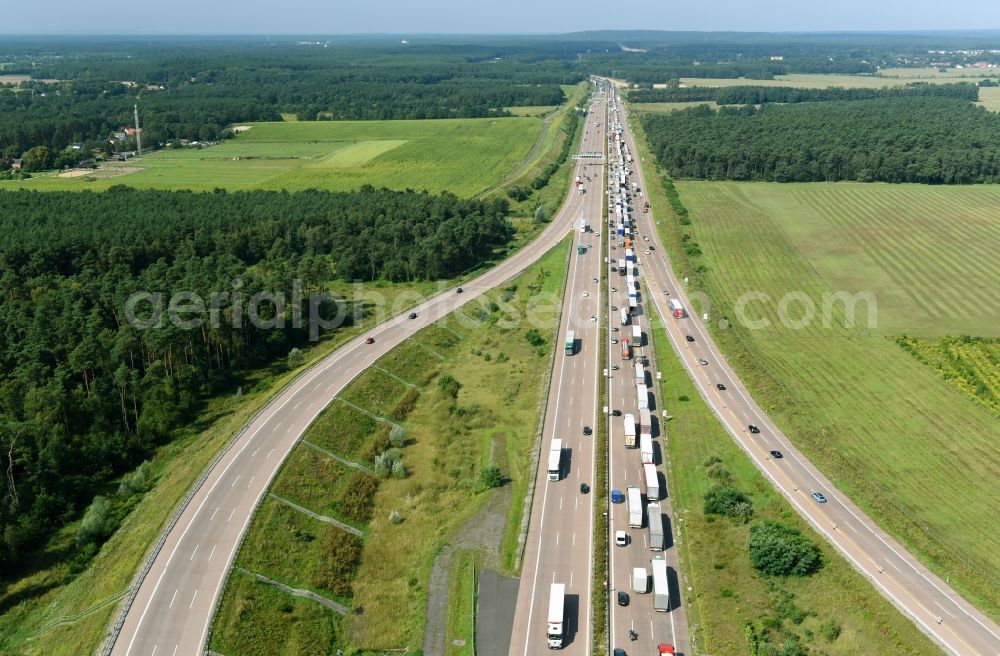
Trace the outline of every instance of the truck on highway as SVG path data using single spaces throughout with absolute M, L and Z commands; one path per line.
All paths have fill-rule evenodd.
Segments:
M 651 503 L 647 505 L 648 521 L 649 545 L 651 551 L 664 551 L 664 542 L 663 523 L 659 503 Z
M 667 574 L 667 566 L 665 560 L 660 557 L 651 559 L 652 578 L 653 580 L 654 609 L 659 612 L 664 612 L 669 611 L 670 607 L 669 594 L 669 586 Z
M 552 583 L 550 587 L 550 597 L 547 621 L 547 644 L 550 649 L 562 649 L 563 643 L 565 620 L 565 584 L 559 583 Z
M 640 362 L 636 362 L 634 366 L 635 376 L 635 380 L 636 384 L 645 383 L 645 370 L 643 366 Z
M 579 232 L 584 233 L 588 232 L 589 227 L 585 218 L 581 217 L 578 222 Z
M 641 462 L 644 464 L 652 464 L 654 461 L 653 444 L 651 435 L 640 433 L 639 437 Z
M 628 305 L 628 310 L 630 315 L 636 315 L 637 311 L 638 300 L 634 294 L 629 294 Z
M 634 415 L 630 414 L 625 414 L 623 419 L 624 421 L 625 447 L 630 448 L 634 448 L 637 446 L 636 437 L 636 424 Z
M 648 387 L 644 384 L 640 384 L 635 387 L 637 387 L 638 407 L 641 410 L 649 408 L 648 401 Z
M 634 324 L 632 330 L 632 342 L 637 348 L 642 346 L 642 331 L 639 325 Z
M 652 463 L 644 463 L 643 468 L 644 477 L 646 488 L 647 500 L 652 503 L 660 500 L 660 492 L 657 469 Z
M 548 460 L 547 477 L 549 481 L 559 481 L 561 476 L 561 464 L 562 440 L 558 438 L 554 438 L 551 443 Z
M 629 313 L 627 307 L 621 307 L 619 311 L 620 315 L 620 322 L 622 326 L 628 325 L 629 321 Z
M 627 248 L 625 255 L 626 262 L 634 262 L 635 260 L 635 256 L 633 251 L 629 248 Z
M 684 318 L 686 313 L 684 308 L 680 301 L 676 298 L 672 298 L 669 302 L 669 308 L 672 315 L 676 318 Z
M 575 331 L 571 330 L 566 332 L 565 345 L 565 355 L 574 355 L 576 342 L 575 335 Z
M 575 182 L 576 186 L 580 186 L 582 184 L 582 180 L 580 176 L 576 176 L 575 178 Z
M 621 257 L 618 261 L 618 270 L 619 276 L 626 276 L 626 261 Z
M 637 593 L 644 594 L 649 592 L 648 581 L 648 573 L 646 569 L 642 567 L 635 567 L 632 571 L 632 576 L 631 578 L 633 591 Z
M 629 528 L 641 528 L 643 524 L 643 507 L 642 503 L 641 492 L 639 488 L 634 486 L 627 487 L 627 501 L 629 517 Z
M 631 346 L 628 337 L 621 337 L 620 344 L 622 348 L 621 354 L 623 360 L 630 360 L 632 353 Z
M 648 435 L 651 437 L 652 433 L 651 428 L 651 412 L 647 409 L 641 409 L 639 412 L 640 435 Z

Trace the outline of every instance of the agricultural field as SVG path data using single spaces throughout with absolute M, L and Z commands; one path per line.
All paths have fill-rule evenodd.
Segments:
M 524 315 L 537 293 L 557 298 L 562 290 L 569 242 L 564 242 L 513 281 L 462 312 L 464 320 L 450 315 L 389 352 L 346 388 L 315 422 L 281 469 L 253 522 L 224 595 L 209 644 L 215 652 L 265 655 L 331 653 L 337 648 L 379 651 L 422 647 L 430 572 L 436 554 L 466 520 L 497 497 L 479 479 L 486 465 L 499 465 L 512 501 L 508 508 L 492 509 L 507 516 L 503 540 L 488 546 L 501 569 L 511 561 L 516 547 L 526 485 L 531 476 L 531 456 L 556 324 L 554 312 L 543 311 L 550 325 L 538 328 L 546 343 L 535 347 L 525 336 L 532 327 L 525 319 L 513 327 L 497 325 L 506 304 Z M 445 627 L 450 636 L 468 639 L 471 631 L 473 589 L 465 580 L 452 580 Z M 253 575 L 261 575 L 295 588 L 309 590 L 350 610 L 345 618 L 315 602 L 289 596 L 276 598 L 272 584 L 254 582 Z M 456 551 L 452 573 L 472 571 L 485 556 L 477 551 Z M 286 502 L 361 531 L 361 536 L 307 515 Z M 385 453 L 392 453 L 403 465 L 383 471 Z M 353 489 L 377 481 L 371 496 L 356 494 Z M 284 631 L 290 615 L 296 625 L 292 633 Z M 300 636 L 314 636 L 321 642 L 308 644 Z
M 697 87 L 760 86 L 779 86 L 803 88 L 851 87 L 876 88 L 902 85 L 915 82 L 940 83 L 951 83 L 963 81 L 954 77 L 940 76 L 911 77 L 901 78 L 881 76 L 809 74 L 789 74 L 787 75 L 777 75 L 771 80 L 739 78 L 689 78 L 685 77 L 680 79 L 682 86 Z
M 473 196 L 501 181 L 530 154 L 541 129 L 542 120 L 530 116 L 492 119 L 456 119 L 413 121 L 374 121 L 292 122 L 251 124 L 235 138 L 207 148 L 185 148 L 159 151 L 125 163 L 110 163 L 97 172 L 74 172 L 73 177 L 56 173 L 40 175 L 24 181 L 0 181 L 0 189 L 79 190 L 85 189 L 102 190 L 116 184 L 165 189 L 211 190 L 217 187 L 229 189 L 350 190 L 365 184 L 396 189 L 409 188 L 433 192 L 450 191 L 460 196 Z
M 685 101 L 683 102 L 665 102 L 643 103 L 628 103 L 631 108 L 638 111 L 658 113 L 668 113 L 675 110 L 681 110 L 702 105 L 707 105 L 717 110 L 719 106 L 715 101 Z
M 692 223 L 669 229 L 689 234 L 700 255 L 678 258 L 675 266 L 711 298 L 710 328 L 758 399 L 793 440 L 840 488 L 973 602 L 994 617 L 1000 616 L 1000 538 L 990 500 L 1000 494 L 1000 424 L 993 410 L 975 401 L 895 342 L 902 335 L 935 341 L 949 335 L 996 336 L 1000 300 L 991 291 L 1000 287 L 1000 270 L 994 256 L 1000 246 L 1000 220 L 992 210 L 1000 199 L 1000 189 L 993 186 L 958 187 L 845 183 L 796 184 L 677 182 Z M 856 311 L 852 320 L 846 304 L 835 295 L 844 292 Z
M 664 446 L 670 468 L 668 478 L 673 506 L 683 537 L 678 546 L 682 560 L 681 585 L 690 587 L 688 615 L 697 654 L 754 654 L 747 640 L 744 622 L 753 622 L 775 647 L 796 640 L 811 653 L 841 656 L 860 654 L 922 655 L 936 652 L 936 646 L 886 600 L 806 523 L 797 515 L 726 432 L 701 397 L 677 359 L 658 316 L 653 315 L 651 323 L 658 368 L 662 375 L 662 397 L 671 410 Z M 753 569 L 746 554 L 750 524 L 759 520 L 778 521 L 795 527 L 821 548 L 824 566 L 809 577 L 768 577 Z M 749 496 L 754 512 L 749 524 L 736 519 L 704 514 L 705 494 L 716 484 L 729 484 Z
M 516 116 L 530 117 L 539 116 L 543 116 L 557 109 L 558 106 L 514 106 L 503 108 L 507 111 Z M 574 87 L 569 88 L 574 89 Z

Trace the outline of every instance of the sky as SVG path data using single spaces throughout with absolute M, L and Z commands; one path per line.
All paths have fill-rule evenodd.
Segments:
M 296 34 L 325 35 L 369 33 L 413 34 L 418 33 L 555 33 L 599 29 L 650 29 L 710 31 L 878 31 L 1000 29 L 1000 0 L 964 0 L 958 3 L 923 0 L 836 0 L 818 3 L 814 0 L 634 0 L 624 3 L 601 0 L 375 0 L 174 0 L 152 3 L 143 0 L 7 0 L 0 3 L 0 34 Z

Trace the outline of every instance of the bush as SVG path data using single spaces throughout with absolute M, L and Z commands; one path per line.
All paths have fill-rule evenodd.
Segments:
M 835 619 L 830 618 L 819 627 L 819 632 L 829 643 L 834 641 L 841 635 L 841 626 Z
M 152 475 L 149 473 L 150 467 L 149 461 L 144 461 L 139 467 L 120 484 L 116 494 L 120 497 L 128 497 L 137 494 L 142 494 L 149 490 L 152 486 Z
M 404 427 L 401 425 L 394 425 L 389 434 L 389 441 L 392 446 L 396 448 L 402 448 L 405 443 L 405 436 L 406 432 Z
M 722 484 L 717 484 L 708 491 L 705 496 L 703 509 L 705 514 L 713 514 L 731 517 L 743 517 L 752 511 L 752 504 L 749 498 L 739 490 L 730 485 Z M 719 467 L 718 463 L 712 467 Z
M 294 346 L 289 352 L 287 358 L 287 364 L 289 369 L 294 369 L 300 366 L 304 363 L 304 356 L 301 350 Z
M 816 572 L 822 565 L 821 557 L 817 546 L 803 534 L 793 527 L 775 522 L 765 521 L 754 524 L 750 529 L 748 547 L 751 563 L 753 567 L 765 574 L 775 576 L 805 576 Z
M 536 329 L 532 328 L 525 333 L 525 339 L 532 347 L 540 347 L 547 343 L 545 339 Z
M 85 513 L 79 530 L 76 537 L 77 543 L 82 546 L 89 544 L 100 544 L 113 533 L 116 527 L 112 512 L 111 504 L 106 497 L 100 495 L 95 497 Z
M 708 467 L 706 474 L 709 478 L 718 483 L 728 483 L 732 481 L 732 476 L 728 469 L 720 462 L 717 462 Z
M 389 513 L 388 519 L 390 523 L 396 525 L 402 523 L 403 519 L 401 515 L 398 511 L 394 510 Z
M 495 488 L 500 487 L 503 483 L 503 477 L 499 466 L 492 464 L 483 468 L 480 474 L 480 480 L 482 484 L 489 488 Z
M 437 384 L 440 391 L 447 396 L 453 398 L 457 398 L 461 385 L 452 375 L 446 373 L 439 378 Z
M 539 205 L 534 212 L 533 219 L 536 224 L 542 224 L 548 222 L 548 217 L 546 212 L 543 206 Z
M 392 477 L 399 479 L 406 478 L 408 471 L 403 462 L 401 458 L 394 461 L 392 467 Z

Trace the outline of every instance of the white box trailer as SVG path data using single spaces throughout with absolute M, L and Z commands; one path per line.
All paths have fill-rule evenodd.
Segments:
M 634 448 L 637 446 L 636 435 L 636 424 L 634 415 L 630 414 L 624 414 L 624 421 L 625 445 L 628 448 Z
M 651 437 L 652 432 L 651 429 L 651 412 L 647 409 L 641 409 L 639 412 L 640 435 L 648 435 Z
M 629 312 L 627 307 L 621 307 L 619 311 L 620 315 L 620 322 L 622 326 L 628 325 L 629 321 Z
M 649 546 L 651 551 L 664 551 L 664 540 L 663 523 L 659 503 L 651 503 L 647 505 L 648 521 Z
M 565 584 L 559 583 L 553 583 L 550 587 L 550 599 L 547 620 L 547 631 L 548 647 L 551 649 L 557 649 L 562 648 L 563 644 L 565 611 Z
M 547 476 L 549 481 L 559 481 L 561 477 L 561 466 L 562 440 L 558 438 L 554 438 L 551 443 L 548 459 L 548 463 Z
M 655 611 L 664 612 L 669 611 L 670 607 L 669 596 L 669 584 L 667 574 L 667 566 L 665 561 L 661 558 L 653 558 L 651 561 L 652 577 L 653 581 L 654 607 Z
M 627 501 L 629 517 L 629 522 L 628 524 L 630 528 L 641 528 L 643 524 L 643 507 L 640 488 L 630 485 L 627 489 Z
M 636 361 L 634 368 L 635 381 L 637 385 L 645 382 L 645 370 L 642 364 Z
M 654 503 L 660 499 L 660 493 L 657 469 L 652 463 L 645 463 L 643 466 L 644 477 L 646 488 L 647 500 Z
M 632 330 L 632 340 L 633 346 L 638 347 L 642 347 L 642 331 L 639 325 L 634 324 Z
M 632 571 L 632 588 L 634 592 L 644 594 L 649 592 L 649 578 L 647 570 L 642 567 L 635 567 Z
M 653 445 L 651 435 L 644 434 L 639 437 L 641 462 L 644 464 L 653 464 L 654 460 Z
M 640 411 L 649 409 L 648 389 L 645 384 L 637 384 L 638 407 Z

